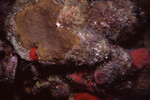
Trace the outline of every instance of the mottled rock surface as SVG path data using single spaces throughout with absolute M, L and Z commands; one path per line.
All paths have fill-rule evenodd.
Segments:
M 128 35 L 133 35 L 135 32 L 135 27 L 137 27 L 139 23 L 138 20 L 137 15 L 139 15 L 136 11 L 139 9 L 135 4 L 129 0 L 126 1 L 122 0 L 106 0 L 108 1 L 100 0 L 92 0 L 90 4 L 89 5 L 86 1 L 88 0 L 80 0 L 82 1 L 75 0 L 71 1 L 67 0 L 66 1 L 64 4 L 64 6 L 59 15 L 58 20 L 62 25 L 72 28 L 77 29 L 83 27 L 88 29 L 95 30 L 97 34 L 103 34 L 103 35 L 111 40 L 116 41 L 120 41 L 125 40 L 126 37 L 128 37 Z
M 4 82 L 8 81 L 9 82 L 13 82 L 15 79 L 15 75 L 18 61 L 17 58 L 16 54 L 14 54 L 13 49 L 8 43 L 3 40 L 0 39 L 0 82 Z
M 43 100 L 68 100 L 69 97 L 74 97 L 76 99 L 88 99 L 93 98 L 103 100 L 147 100 L 138 98 L 144 96 L 149 96 L 150 91 L 149 56 L 149 51 L 145 49 L 149 46 L 149 22 L 146 23 L 145 11 L 148 18 L 149 11 L 148 9 L 149 1 L 135 0 L 15 0 L 6 18 L 4 15 L 6 32 L 1 26 L 0 28 L 0 93 L 0 97 L 12 98 L 24 100 L 32 99 Z M 0 12 L 7 14 L 8 9 L 9 3 L 0 3 Z M 131 34 L 132 41 L 123 41 L 129 39 Z M 146 28 L 142 26 L 141 22 L 145 23 Z M 81 94 L 86 92 L 87 98 Z M 138 34 L 140 34 L 138 38 L 141 40 L 137 42 L 138 39 L 136 39 Z M 0 15 L 0 22 L 4 21 Z M 74 96 L 79 93 L 79 98 Z M 145 48 L 140 50 L 136 48 Z M 127 46 L 131 44 L 131 48 Z M 10 92 L 11 96 L 7 96 Z M 6 97 L 2 94 L 7 94 Z M 1 8 L 2 4 L 4 8 Z M 8 44 L 10 40 L 11 44 Z M 122 42 L 126 45 L 125 47 Z M 7 37 L 7 39 L 2 39 Z
M 136 6 L 130 0 L 126 1 L 121 0 L 111 1 L 93 1 L 89 3 L 87 0 L 80 0 L 82 1 L 75 0 L 69 1 L 71 0 L 66 0 L 62 1 L 52 0 L 26 1 L 22 2 L 17 0 L 12 12 L 8 17 L 6 24 L 8 33 L 8 37 L 11 41 L 17 52 L 23 59 L 30 60 L 28 52 L 35 47 L 37 48 L 37 55 L 39 56 L 39 60 L 43 62 L 49 62 L 50 64 L 54 64 L 59 63 L 66 64 L 70 63 L 76 65 L 93 65 L 101 62 L 104 58 L 108 56 L 111 50 L 110 45 L 106 39 L 106 35 L 108 39 L 116 40 L 127 36 L 127 34 L 133 34 L 134 24 L 138 25 L 138 19 L 133 11 Z

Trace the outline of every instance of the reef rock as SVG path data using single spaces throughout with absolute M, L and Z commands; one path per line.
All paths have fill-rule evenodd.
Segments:
M 39 0 L 23 1 L 17 0 L 14 6 L 12 11 L 9 15 L 6 21 L 6 26 L 8 35 L 8 39 L 10 40 L 14 47 L 16 51 L 23 59 L 30 60 L 34 60 L 35 57 L 37 61 L 38 59 L 42 62 L 49 62 L 50 64 L 63 63 L 61 64 L 73 63 L 77 65 L 84 65 L 82 64 L 92 65 L 99 62 L 103 60 L 104 57 L 108 55 L 109 51 L 109 45 L 105 39 L 99 34 L 95 34 L 94 30 L 81 29 L 77 30 L 69 29 L 66 27 L 60 27 L 60 23 L 56 21 L 60 10 L 62 7 L 56 3 L 52 0 Z M 37 51 L 33 50 L 33 48 L 37 48 Z
M 0 82 L 14 82 L 15 78 L 15 76 L 18 60 L 16 55 L 15 55 L 11 46 L 2 40 L 0 38 Z
M 123 38 L 132 33 L 133 35 L 134 25 L 138 25 L 138 18 L 133 10 L 137 8 L 134 3 L 129 0 L 125 1 L 124 0 L 104 1 L 93 1 L 89 2 L 88 0 L 60 0 L 62 1 L 54 0 L 32 0 L 28 1 L 22 0 L 17 0 L 10 13 L 5 23 L 7 31 L 7 36 L 9 40 L 10 40 L 14 47 L 16 52 L 24 59 L 29 60 L 39 60 L 40 62 L 52 64 L 70 64 L 74 66 L 79 65 L 85 65 L 92 66 L 104 60 L 104 58 L 108 56 L 111 51 L 110 45 L 107 40 L 108 39 L 115 40 Z

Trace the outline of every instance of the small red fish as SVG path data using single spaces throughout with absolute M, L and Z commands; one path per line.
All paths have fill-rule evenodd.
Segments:
M 145 66 L 146 67 L 150 67 L 150 57 L 147 49 L 145 48 L 139 48 L 141 49 L 137 49 L 130 52 L 130 54 L 131 54 L 133 58 L 133 62 L 136 68 L 139 69 L 143 68 Z
M 39 60 L 39 57 L 37 53 L 37 47 L 33 47 L 29 52 L 29 55 L 30 59 L 36 61 L 34 60 Z

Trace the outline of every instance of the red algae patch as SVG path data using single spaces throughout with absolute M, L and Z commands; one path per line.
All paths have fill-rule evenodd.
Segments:
M 40 0 L 40 1 L 34 4 L 26 6 L 19 12 L 16 14 L 15 19 L 15 29 L 16 33 L 19 37 L 20 41 L 24 48 L 31 50 L 31 55 L 33 54 L 31 49 L 33 48 L 31 47 L 37 46 L 37 50 L 42 61 L 48 61 L 59 60 L 63 59 L 65 55 L 68 51 L 73 49 L 76 45 L 78 45 L 79 40 L 77 35 L 72 32 L 73 31 L 68 31 L 67 29 L 61 28 L 61 29 L 57 27 L 56 22 L 57 13 L 58 13 L 61 7 L 53 2 L 53 0 Z M 39 58 L 35 57 L 30 57 L 37 60 Z
M 131 52 L 132 57 L 133 57 L 134 64 L 138 70 L 139 69 L 140 69 L 145 66 L 149 65 L 148 68 L 150 65 L 150 58 L 148 52 L 148 50 L 144 48 L 139 48 L 141 49 L 137 49 Z
M 36 47 L 32 48 L 29 52 L 29 56 L 31 60 L 39 60 L 39 58 L 37 52 L 37 48 Z
M 78 93 L 78 94 L 74 96 L 74 100 L 101 100 L 99 98 L 95 96 L 88 93 Z

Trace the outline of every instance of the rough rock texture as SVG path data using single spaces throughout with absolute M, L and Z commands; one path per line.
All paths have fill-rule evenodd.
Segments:
M 24 5 L 26 5 L 30 2 L 25 2 L 23 6 L 21 4 L 19 0 L 15 2 L 21 5 L 13 7 L 15 12 L 9 15 L 15 17 L 9 20 L 14 24 L 7 25 L 9 26 L 6 27 L 9 27 L 8 32 L 8 39 L 9 37 L 16 50 L 21 56 L 23 58 L 29 60 L 28 51 L 34 47 L 36 46 L 39 57 L 41 61 L 49 61 L 49 62 L 54 64 L 59 62 L 62 63 L 69 63 L 69 61 L 75 61 L 72 63 L 75 63 L 79 61 L 79 64 L 89 64 L 87 63 L 88 61 L 90 65 L 93 64 L 98 61 L 98 60 L 103 58 L 104 54 L 108 52 L 107 51 L 102 52 L 101 50 L 106 48 L 102 46 L 101 47 L 102 44 L 100 44 L 102 37 L 103 36 L 97 35 L 91 31 L 85 30 L 80 31 L 75 33 L 74 31 L 68 30 L 65 28 L 59 28 L 59 23 L 56 22 L 57 13 L 61 7 L 53 2 L 53 0 L 47 1 L 48 0 L 40 1 L 33 5 L 28 6 L 24 7 Z M 88 58 L 93 59 L 94 57 L 97 61 L 92 61 L 88 60 Z M 16 11 L 15 7 L 18 7 L 20 12 L 19 11 L 17 14 L 13 14 L 19 10 L 17 9 Z M 9 19 L 5 22 L 8 24 Z M 15 29 L 11 28 L 15 27 Z M 16 40 L 20 40 L 20 42 L 18 41 Z
M 14 53 L 12 47 L 3 40 L 0 39 L 0 82 L 4 82 L 9 81 L 7 82 L 12 82 L 15 80 L 15 76 L 17 65 L 17 61 L 18 63 L 17 57 Z
M 150 69 L 148 68 L 143 69 L 140 73 L 139 73 L 137 78 L 135 82 L 133 83 L 137 83 L 132 87 L 134 88 L 133 91 L 133 96 L 134 94 L 140 96 L 145 96 L 150 93 L 149 90 L 150 92 L 150 75 L 148 74 L 150 71 Z
M 42 79 L 36 82 L 33 88 L 32 86 L 31 88 L 27 90 L 27 86 L 26 88 L 26 92 L 34 93 L 34 94 L 42 91 L 43 89 L 47 89 L 50 93 L 51 94 L 54 96 L 68 96 L 71 91 L 70 90 L 70 86 L 62 80 L 62 78 L 58 76 L 51 76 L 46 80 L 42 80 Z
M 110 44 L 103 38 L 107 38 L 105 36 L 109 34 L 109 36 L 112 40 L 116 40 L 116 39 L 133 33 L 134 24 L 138 24 L 137 18 L 132 10 L 136 7 L 131 1 L 124 2 L 123 0 L 109 1 L 93 1 L 89 3 L 87 0 L 80 0 L 82 1 L 75 0 L 69 1 L 71 0 L 57 1 L 57 0 L 21 1 L 17 0 L 15 4 L 17 4 L 13 7 L 13 11 L 9 15 L 6 21 L 6 25 L 8 33 L 8 37 L 10 41 L 11 41 L 17 52 L 21 57 L 30 61 L 28 51 L 35 47 L 37 48 L 37 55 L 39 56 L 39 60 L 43 62 L 49 62 L 50 64 L 54 64 L 59 63 L 66 64 L 70 63 L 76 65 L 85 65 L 85 64 L 90 66 L 101 62 L 104 58 L 108 56 L 110 51 Z
M 110 58 L 111 60 L 106 63 L 103 63 L 105 64 L 99 66 L 97 70 L 94 72 L 96 83 L 101 84 L 106 83 L 110 83 L 116 79 L 117 79 L 118 76 L 123 76 L 129 72 L 129 69 L 131 72 L 132 66 L 131 68 L 132 64 L 132 59 L 129 54 L 122 49 L 123 48 L 116 47 L 112 47 L 111 49 L 112 51 L 110 56 L 112 57 Z
M 77 29 L 83 27 L 88 29 L 95 30 L 97 34 L 103 34 L 105 38 L 106 36 L 110 39 L 116 41 L 120 41 L 125 40 L 125 38 L 129 35 L 131 35 L 135 33 L 134 28 L 138 26 L 138 20 L 136 10 L 138 10 L 134 3 L 129 0 L 126 1 L 122 0 L 110 0 L 104 1 L 98 0 L 96 1 L 92 0 L 90 3 L 90 4 L 85 1 L 87 0 L 80 0 L 82 1 L 75 0 L 71 1 L 67 0 L 66 1 L 64 4 L 64 6 L 59 15 L 58 20 L 62 25 L 63 26 L 68 26 L 66 27 Z
M 102 91 L 105 87 L 110 88 L 112 87 L 108 85 L 115 83 L 114 82 L 120 77 L 123 77 L 129 74 L 130 73 L 134 72 L 134 69 L 132 65 L 132 59 L 129 54 L 129 53 L 123 50 L 122 48 L 118 47 L 111 47 L 112 49 L 112 51 L 108 57 L 109 58 L 104 58 L 107 60 L 106 62 L 101 64 L 94 70 L 88 71 L 88 72 L 85 70 L 77 71 L 72 74 L 70 74 L 69 73 L 68 78 L 76 83 L 84 86 L 90 91 L 97 93 L 101 93 Z M 105 91 L 104 89 L 103 93 Z M 76 88 L 78 88 L 77 86 Z
M 144 29 L 138 32 L 144 37 L 139 37 L 141 41 L 145 38 L 145 44 L 142 48 L 148 47 L 149 34 L 147 31 L 147 36 L 143 34 L 149 29 L 141 27 L 140 21 L 145 22 L 142 18 L 145 12 L 140 12 L 143 10 L 148 14 L 148 9 L 143 9 L 148 3 L 143 3 L 142 10 L 137 4 L 141 4 L 132 2 L 143 2 L 139 0 L 67 0 L 15 0 L 11 10 L 6 18 L 4 16 L 5 22 L 6 31 L 0 27 L 0 97 L 10 98 L 25 100 L 31 99 L 42 100 L 68 100 L 68 97 L 73 97 L 78 100 L 83 99 L 118 100 L 147 100 L 138 98 L 142 96 L 149 96 L 150 86 L 150 76 L 149 71 L 150 65 L 149 60 L 149 52 L 145 49 L 136 49 L 141 47 L 135 44 L 131 48 L 123 46 L 120 41 L 125 40 L 131 35 L 134 36 L 133 41 L 136 42 L 136 35 L 133 35 L 138 30 Z M 6 43 L 4 42 L 8 40 L 1 40 L 1 36 L 8 39 L 12 44 Z M 2 4 L 0 3 L 0 11 L 2 5 L 7 7 L 10 3 Z M 9 92 L 14 97 L 8 96 Z M 129 45 L 131 41 L 126 41 Z M 74 95 L 80 93 L 77 97 Z M 0 18 L 0 22 L 4 20 Z M 13 93 L 9 91 L 13 89 Z M 7 94 L 6 97 L 2 94 Z M 5 8 L 3 6 L 3 13 Z M 147 5 L 146 8 L 150 8 Z M 15 53 L 18 53 L 17 57 Z M 144 25 L 148 27 L 147 24 Z M 132 50 L 132 52 L 127 52 Z

